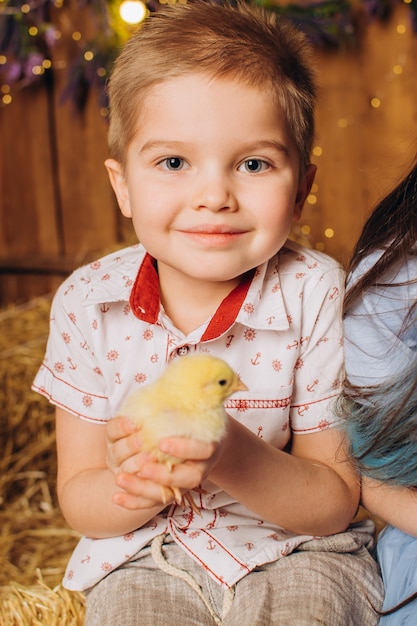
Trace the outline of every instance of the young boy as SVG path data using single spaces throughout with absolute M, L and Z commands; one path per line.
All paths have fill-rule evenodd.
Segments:
M 110 158 L 105 162 L 122 214 L 131 217 L 140 243 L 78 270 L 63 284 L 53 303 L 48 353 L 33 386 L 57 406 L 58 498 L 68 523 L 84 535 L 67 568 L 64 585 L 87 591 L 87 625 L 120 624 L 222 624 L 370 625 L 378 622 L 373 608 L 381 605 L 381 584 L 376 565 L 364 546 L 372 539 L 366 528 L 345 531 L 358 506 L 359 483 L 345 455 L 331 406 L 342 382 L 341 302 L 343 274 L 334 260 L 286 241 L 293 221 L 299 218 L 316 171 L 309 161 L 314 131 L 314 82 L 309 48 L 302 35 L 273 16 L 243 5 L 236 8 L 197 2 L 164 10 L 149 18 L 121 52 L 110 81 Z M 124 417 L 114 417 L 127 394 L 158 377 L 169 361 L 198 352 L 207 352 L 227 360 L 250 390 L 227 400 L 228 425 L 226 437 L 216 446 L 185 438 L 162 439 L 160 448 L 186 460 L 170 470 L 141 453 L 140 432 Z M 174 503 L 163 504 L 160 485 L 174 486 L 191 493 L 202 514 Z

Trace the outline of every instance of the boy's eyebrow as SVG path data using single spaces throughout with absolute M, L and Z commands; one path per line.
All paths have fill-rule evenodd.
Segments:
M 167 149 L 168 151 L 172 150 L 185 149 L 187 144 L 181 141 L 157 140 L 149 140 L 143 145 L 140 150 L 141 153 L 153 150 L 154 149 Z
M 243 147 L 246 151 L 250 152 L 257 149 L 271 148 L 280 152 L 284 152 L 285 154 L 289 154 L 289 149 L 285 144 L 280 141 L 276 140 L 261 140 L 253 142 L 244 145 Z
M 250 153 L 260 149 L 271 148 L 277 151 L 282 152 L 288 155 L 289 151 L 288 147 L 280 141 L 266 139 L 243 144 L 239 146 L 239 152 L 245 152 Z M 171 151 L 183 150 L 190 146 L 188 144 L 182 141 L 158 140 L 149 140 L 141 147 L 140 152 L 142 153 L 156 149 L 163 149 Z

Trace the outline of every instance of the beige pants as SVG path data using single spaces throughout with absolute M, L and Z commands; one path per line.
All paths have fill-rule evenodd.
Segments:
M 378 616 L 373 608 L 380 609 L 383 597 L 383 588 L 377 565 L 365 546 L 371 537 L 353 531 L 307 542 L 290 555 L 256 569 L 236 584 L 232 590 L 224 590 L 168 536 L 161 550 L 170 569 L 171 564 L 188 572 L 197 585 L 197 590 L 176 575 L 163 570 L 149 547 L 142 550 L 138 558 L 110 574 L 87 593 L 86 626 L 215 626 L 220 623 L 226 626 L 262 626 L 275 625 L 312 626 L 318 624 L 329 626 L 375 626 L 378 622 Z

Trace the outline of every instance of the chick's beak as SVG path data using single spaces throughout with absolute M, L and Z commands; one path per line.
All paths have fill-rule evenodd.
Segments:
M 238 377 L 236 381 L 236 382 L 233 386 L 233 393 L 237 392 L 238 391 L 247 391 L 248 389 L 248 388 Z

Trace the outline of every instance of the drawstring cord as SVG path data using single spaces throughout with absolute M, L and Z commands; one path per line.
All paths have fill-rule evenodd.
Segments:
M 180 579 L 187 583 L 199 596 L 202 600 L 216 624 L 220 625 L 231 607 L 234 597 L 234 589 L 233 587 L 226 590 L 223 601 L 222 613 L 221 617 L 219 617 L 205 596 L 201 587 L 190 573 L 175 566 L 167 562 L 162 551 L 163 542 L 167 535 L 161 534 L 154 538 L 151 543 L 151 554 L 154 561 L 162 571 Z

